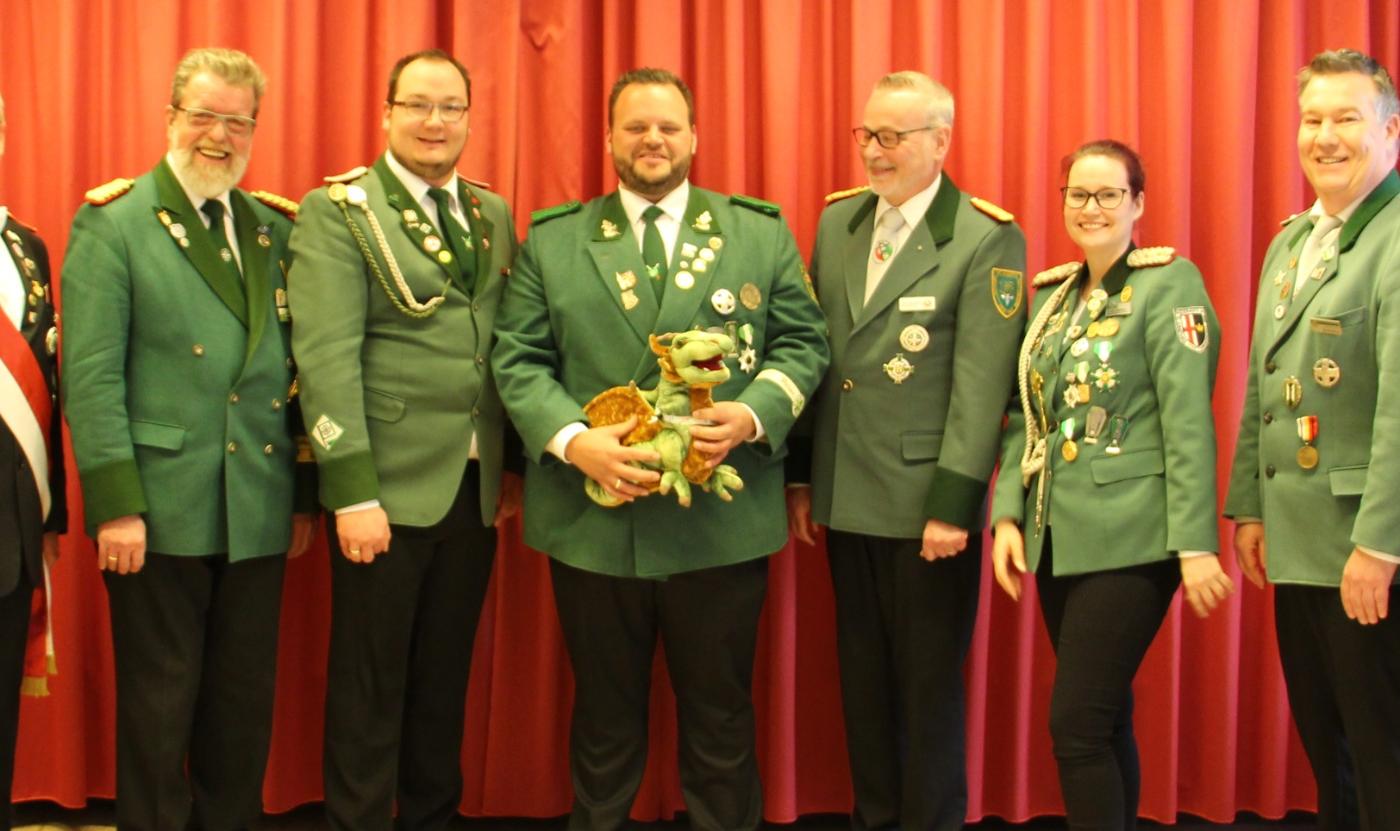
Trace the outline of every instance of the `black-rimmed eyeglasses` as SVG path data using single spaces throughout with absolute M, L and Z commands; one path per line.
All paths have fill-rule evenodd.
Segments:
M 856 142 L 862 148 L 867 147 L 873 139 L 882 147 L 888 149 L 895 149 L 906 135 L 934 129 L 932 125 L 923 127 L 900 131 L 892 130 L 871 130 L 863 126 L 854 128 L 852 132 Z

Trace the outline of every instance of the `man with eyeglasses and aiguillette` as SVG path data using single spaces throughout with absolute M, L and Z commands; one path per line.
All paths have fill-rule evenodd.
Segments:
M 441 829 L 455 816 L 462 791 L 460 756 L 473 640 L 494 558 L 497 527 L 519 508 L 520 478 L 502 474 L 518 458 L 488 364 L 496 307 L 518 242 L 505 200 L 455 171 L 469 134 L 471 84 L 467 68 L 446 52 L 431 50 L 405 55 L 391 70 L 382 118 L 389 148 L 373 165 L 328 178 L 328 186 L 308 194 L 292 239 L 291 311 L 306 424 L 320 471 L 320 503 L 335 515 L 330 524 L 332 610 L 324 750 L 326 816 L 332 829 L 388 829 L 397 803 L 396 830 Z
M 62 392 L 83 494 L 85 519 L 108 592 L 116 669 L 117 825 L 125 831 L 242 830 L 260 817 L 263 778 L 270 742 L 278 627 L 285 558 L 304 551 L 313 530 L 314 465 L 300 465 L 284 275 L 294 202 L 271 194 L 239 190 L 251 149 L 265 78 L 248 55 L 228 49 L 196 49 L 177 65 L 167 117 L 168 153 L 153 171 L 136 180 L 119 179 L 90 191 L 74 222 L 62 272 L 64 331 Z
M 951 138 L 955 103 L 948 90 L 924 74 L 904 70 L 878 80 L 854 134 L 870 185 L 830 195 L 820 221 L 810 272 L 830 329 L 832 361 L 815 402 L 810 448 L 796 443 L 788 465 L 789 528 L 795 537 L 814 545 L 816 524 L 824 525 L 837 611 L 837 645 L 855 799 L 853 829 L 961 829 L 966 811 L 962 669 L 976 616 L 981 562 L 981 508 L 999 448 L 1002 415 L 1010 395 L 1024 316 L 1024 238 L 1009 212 L 960 191 L 943 169 Z

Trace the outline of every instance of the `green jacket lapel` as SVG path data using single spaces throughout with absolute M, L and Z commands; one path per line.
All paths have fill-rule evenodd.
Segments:
M 879 198 L 875 193 L 869 193 L 854 214 L 848 226 L 851 236 L 848 242 L 845 265 L 845 284 L 852 324 L 860 318 L 865 307 L 864 294 L 874 228 L 873 214 Z
M 198 212 L 191 203 L 165 159 L 155 168 L 154 177 L 159 203 L 156 207 L 154 221 L 164 225 L 172 238 L 171 243 L 179 248 L 218 297 L 246 327 L 249 323 L 248 309 L 243 285 L 235 272 L 222 261 L 215 250 Z
M 941 248 L 953 238 L 961 194 L 946 172 L 925 217 L 925 221 L 915 226 L 890 265 L 857 320 L 853 332 L 881 313 L 883 309 L 900 297 L 918 279 L 937 268 L 941 259 Z M 929 257 L 920 256 L 920 247 L 931 248 Z
M 382 155 L 374 164 L 374 169 L 383 187 L 387 203 L 399 215 L 401 227 L 410 240 L 413 248 L 421 255 L 437 265 L 448 278 L 465 290 L 460 270 L 454 262 L 450 249 L 439 230 L 432 224 L 402 182 L 388 166 Z
M 657 318 L 658 309 L 654 293 L 647 281 L 646 271 L 637 241 L 631 232 L 619 195 L 615 191 L 603 200 L 601 207 L 593 218 L 596 226 L 587 247 L 600 279 L 622 312 L 629 325 L 642 343 L 647 344 Z
M 709 287 L 716 269 L 724 259 L 724 248 L 714 249 L 710 247 L 710 239 L 715 238 L 723 239 L 722 230 L 712 212 L 708 197 L 698 188 L 691 186 L 687 206 L 676 241 L 668 272 L 668 280 L 655 328 L 658 333 L 679 332 L 689 328 L 703 299 L 709 296 Z M 688 273 L 693 282 L 691 288 L 685 290 L 676 282 Z M 714 251 L 713 259 L 706 260 L 700 257 L 699 251 Z M 696 253 L 690 257 L 682 256 L 688 245 L 695 248 Z M 702 271 L 695 270 L 696 261 L 705 263 Z
M 20 277 L 26 294 L 25 305 L 18 328 L 27 340 L 37 325 L 39 312 L 46 301 L 35 292 L 35 288 L 40 286 L 33 253 L 28 246 L 28 241 L 15 226 L 12 218 L 7 217 L 3 227 L 4 248 L 14 263 L 16 271 Z
M 267 320 L 266 305 L 270 294 L 268 278 L 268 256 L 271 243 L 270 226 L 259 222 L 248 196 L 240 190 L 235 189 L 231 194 L 237 242 L 242 263 L 244 288 L 247 296 L 248 322 L 249 333 L 245 358 L 245 364 L 255 352 L 266 327 Z
M 490 240 L 494 230 L 494 225 L 481 210 L 481 201 L 469 185 L 459 177 L 459 199 L 465 213 L 469 218 L 469 228 L 475 263 L 473 282 L 471 292 L 474 297 L 481 291 L 486 281 L 486 277 L 491 265 Z

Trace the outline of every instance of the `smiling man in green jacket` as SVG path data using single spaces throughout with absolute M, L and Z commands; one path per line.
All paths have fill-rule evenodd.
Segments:
M 246 169 L 265 81 L 250 57 L 234 50 L 202 49 L 189 52 L 177 66 L 167 116 L 169 152 L 154 170 L 134 182 L 122 179 L 92 191 L 75 218 L 62 272 L 64 330 L 62 391 L 82 488 L 87 529 L 94 538 L 110 601 L 117 681 L 117 822 L 122 829 L 242 829 L 260 815 L 262 779 L 269 748 L 284 557 L 304 550 L 312 530 L 309 512 L 293 522 L 297 425 L 284 278 L 293 202 L 267 194 L 249 194 L 235 187 Z

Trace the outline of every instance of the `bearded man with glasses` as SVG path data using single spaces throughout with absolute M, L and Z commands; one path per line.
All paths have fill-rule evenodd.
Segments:
M 810 272 L 830 328 L 832 361 L 814 405 L 810 442 L 795 446 L 788 464 L 789 525 L 794 537 L 815 545 L 815 523 L 824 526 L 837 609 L 838 649 L 854 794 L 853 829 L 961 829 L 966 811 L 962 669 L 976 615 L 981 557 L 981 507 L 996 460 L 1002 415 L 1010 393 L 1024 316 L 1024 237 L 1007 211 L 961 192 L 943 170 L 952 135 L 954 101 L 947 89 L 920 72 L 891 73 L 877 82 L 855 134 L 870 185 L 830 195 L 820 222 Z
M 176 69 L 167 117 L 169 152 L 153 171 L 137 180 L 120 179 L 90 191 L 75 219 L 63 267 L 64 323 L 62 391 L 83 493 L 85 520 L 109 594 L 117 687 L 117 825 L 124 829 L 243 829 L 260 817 L 263 776 L 270 740 L 279 614 L 285 558 L 303 552 L 313 531 L 314 465 L 299 465 L 284 276 L 294 203 L 274 195 L 237 189 L 248 162 L 265 77 L 247 55 L 230 49 L 198 49 L 186 54 Z
M 496 550 L 496 528 L 519 507 L 520 479 L 502 474 L 521 454 L 508 450 L 506 418 L 487 364 L 495 315 L 517 244 L 510 210 L 502 198 L 455 171 L 468 137 L 471 85 L 466 67 L 444 51 L 430 50 L 404 56 L 392 67 L 382 117 L 388 148 L 372 168 L 357 167 L 307 196 L 292 239 L 291 311 L 306 423 L 321 474 L 321 504 L 331 512 L 332 610 L 324 754 L 326 816 L 332 829 L 388 829 L 397 801 L 397 829 L 442 829 L 455 816 L 462 792 L 460 757 L 473 640 Z

